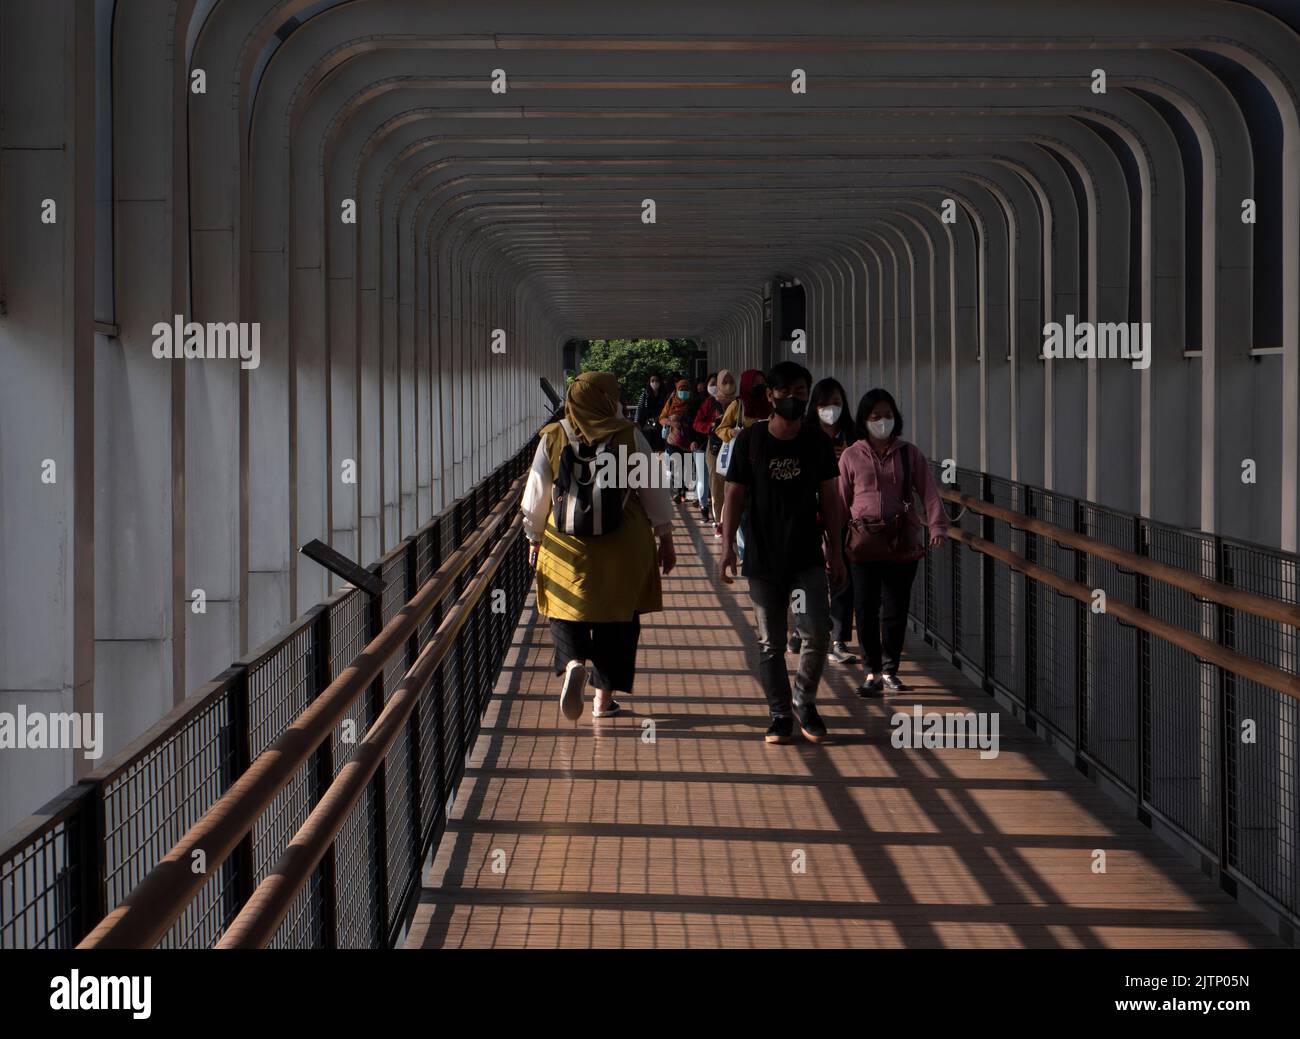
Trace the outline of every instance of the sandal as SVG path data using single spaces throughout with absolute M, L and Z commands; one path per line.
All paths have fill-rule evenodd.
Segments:
M 581 717 L 583 709 L 583 694 L 590 674 L 582 661 L 570 660 L 566 667 L 560 698 L 561 713 L 569 720 L 576 720 Z

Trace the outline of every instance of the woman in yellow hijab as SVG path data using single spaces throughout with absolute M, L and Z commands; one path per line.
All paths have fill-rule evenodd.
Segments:
M 555 648 L 555 673 L 564 676 L 560 700 L 561 712 L 573 721 L 582 715 L 584 689 L 590 679 L 596 691 L 592 718 L 607 717 L 622 709 L 613 694 L 632 690 L 642 613 L 662 610 L 660 571 L 668 575 L 677 561 L 672 538 L 673 507 L 667 490 L 660 486 L 631 488 L 624 503 L 621 522 L 607 533 L 583 535 L 562 533 L 556 526 L 551 500 L 569 435 L 560 422 L 543 427 L 521 503 L 530 563 L 536 566 L 537 610 L 549 619 Z M 568 387 L 564 406 L 565 420 L 581 448 L 609 451 L 615 464 L 615 486 L 627 487 L 629 474 L 650 474 L 655 461 L 644 435 L 621 415 L 618 381 L 611 373 L 581 373 Z

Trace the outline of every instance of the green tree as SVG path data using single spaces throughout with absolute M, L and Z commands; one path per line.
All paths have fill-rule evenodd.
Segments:
M 604 371 L 613 373 L 617 377 L 623 398 L 631 404 L 635 404 L 650 375 L 654 372 L 673 379 L 689 375 L 693 341 L 686 339 L 644 339 L 595 339 L 587 341 L 579 363 L 581 372 Z

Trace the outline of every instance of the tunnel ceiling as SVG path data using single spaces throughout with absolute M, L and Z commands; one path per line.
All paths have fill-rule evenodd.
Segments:
M 558 336 L 629 334 L 710 335 L 756 304 L 765 278 L 842 279 L 848 265 L 887 263 L 934 253 L 933 239 L 960 233 L 938 219 L 946 199 L 968 214 L 991 252 L 1047 221 L 1057 235 L 1077 237 L 1085 199 L 1128 217 L 1134 167 L 1163 178 L 1187 158 L 1176 139 L 1188 121 L 1195 136 L 1233 107 L 1225 78 L 1252 79 L 1280 97 L 1294 88 L 1296 52 L 1283 24 L 1260 10 L 1225 3 L 655 4 L 640 10 L 601 4 L 437 4 L 388 0 L 268 3 L 223 1 L 178 6 L 192 46 L 191 67 L 212 70 L 212 90 L 224 90 L 232 76 L 241 105 L 237 127 L 190 98 L 191 147 L 197 200 L 207 168 L 230 165 L 229 147 L 236 135 L 251 160 L 240 170 L 250 249 L 289 247 L 294 264 L 360 265 L 363 278 L 420 279 L 441 262 L 493 271 L 537 301 Z M 321 214 L 336 214 L 346 197 L 360 204 L 356 241 L 339 219 L 326 220 L 330 240 L 320 240 Z M 1237 159 L 1249 166 L 1249 138 L 1240 125 L 1224 139 L 1246 146 Z

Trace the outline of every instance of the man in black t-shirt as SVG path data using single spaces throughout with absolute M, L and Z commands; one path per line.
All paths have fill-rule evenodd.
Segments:
M 743 431 L 735 440 L 726 476 L 720 579 L 730 584 L 736 571 L 735 535 L 743 513 L 745 548 L 743 567 L 754 606 L 760 649 L 760 677 L 773 722 L 764 737 L 768 743 L 790 743 L 796 716 L 806 738 L 820 743 L 827 731 L 815 708 L 815 694 L 823 671 L 830 638 L 829 585 L 838 589 L 847 579 L 841 549 L 842 506 L 838 483 L 838 467 L 832 444 L 816 422 L 803 422 L 812 381 L 809 370 L 789 360 L 777 364 L 766 376 L 767 392 L 773 407 L 772 417 Z M 788 609 L 792 609 L 802 642 L 799 666 L 792 691 L 784 660 Z

